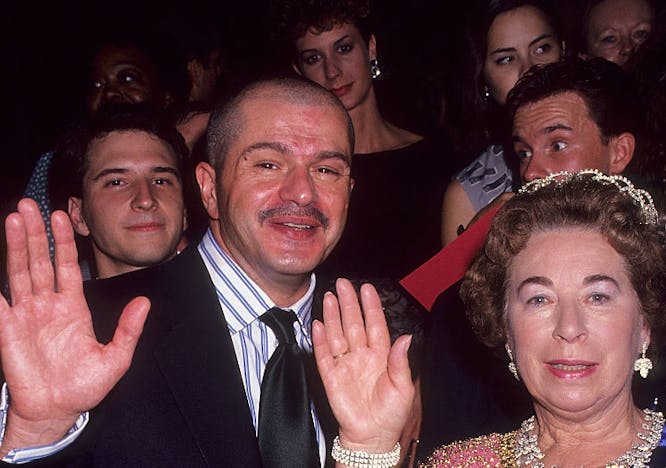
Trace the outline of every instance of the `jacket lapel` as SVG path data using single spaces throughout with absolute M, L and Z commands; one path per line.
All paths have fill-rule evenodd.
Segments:
M 260 462 L 256 436 L 239 370 L 228 329 L 214 288 L 203 263 L 195 249 L 191 249 L 183 268 L 169 268 L 166 284 L 176 286 L 167 291 L 168 304 L 174 314 L 174 328 L 156 349 L 155 357 L 207 464 L 214 466 L 259 466 Z

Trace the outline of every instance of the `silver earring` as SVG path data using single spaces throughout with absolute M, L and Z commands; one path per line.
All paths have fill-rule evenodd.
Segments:
M 506 344 L 505 347 L 506 350 L 510 360 L 508 367 L 509 371 L 512 373 L 516 380 L 520 381 L 520 379 L 516 365 L 510 348 L 508 344 Z
M 378 64 L 378 60 L 376 59 L 371 59 L 369 63 L 370 63 L 370 71 L 372 79 L 376 79 L 381 75 L 381 71 Z
M 649 345 L 645 341 L 642 346 L 642 353 L 640 358 L 636 359 L 634 366 L 634 371 L 638 371 L 642 378 L 647 378 L 649 371 L 653 368 L 653 364 L 651 360 L 646 357 L 646 352 Z

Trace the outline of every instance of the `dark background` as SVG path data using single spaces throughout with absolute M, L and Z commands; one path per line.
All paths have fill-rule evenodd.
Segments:
M 84 65 L 91 46 L 99 35 L 111 30 L 132 29 L 173 36 L 169 40 L 178 40 L 178 34 L 189 34 L 181 29 L 179 22 L 184 17 L 195 16 L 219 29 L 234 66 L 253 70 L 290 69 L 272 49 L 269 39 L 269 0 L 245 0 L 233 2 L 222 0 L 191 0 L 175 2 L 142 0 L 37 2 L 5 0 L 2 7 L 3 54 L 2 101 L 6 115 L 2 140 L 0 180 L 2 201 L 19 196 L 39 155 L 52 148 L 58 134 L 66 123 L 82 113 L 81 77 L 85 76 Z M 431 131 L 436 123 L 431 111 L 442 81 L 450 68 L 456 66 L 451 51 L 459 45 L 462 16 L 481 0 L 452 1 L 434 0 L 376 0 L 371 3 L 383 76 L 376 87 L 383 113 L 390 121 L 419 132 Z M 561 0 L 555 4 L 563 11 L 566 24 L 574 24 L 577 0 Z M 165 40 L 165 50 L 172 46 Z

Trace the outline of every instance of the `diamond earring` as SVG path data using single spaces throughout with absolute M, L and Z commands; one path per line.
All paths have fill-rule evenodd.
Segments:
M 381 71 L 378 64 L 378 60 L 376 59 L 371 59 L 369 63 L 370 63 L 370 71 L 372 79 L 376 79 L 381 75 Z
M 520 381 L 520 379 L 516 365 L 510 348 L 508 344 L 508 342 L 505 346 L 505 348 L 509 357 L 510 361 L 508 364 L 508 368 L 509 370 L 518 381 Z
M 642 353 L 640 358 L 636 359 L 634 366 L 634 371 L 638 371 L 642 378 L 647 378 L 649 371 L 653 368 L 653 364 L 651 360 L 646 357 L 646 352 L 649 345 L 645 341 L 642 346 Z

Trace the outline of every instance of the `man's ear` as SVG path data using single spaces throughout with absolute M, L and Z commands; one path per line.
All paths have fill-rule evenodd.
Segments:
M 81 235 L 86 237 L 90 235 L 90 231 L 85 220 L 83 216 L 82 209 L 82 199 L 75 197 L 69 197 L 68 202 L 68 213 L 75 232 Z
M 196 166 L 195 173 L 200 190 L 203 205 L 209 217 L 210 218 L 215 220 L 219 219 L 216 185 L 216 173 L 213 167 L 209 164 L 205 162 L 201 162 Z
M 635 138 L 633 134 L 626 132 L 611 138 L 609 143 L 611 156 L 610 165 L 610 174 L 619 174 L 623 172 L 633 157 L 635 146 Z

